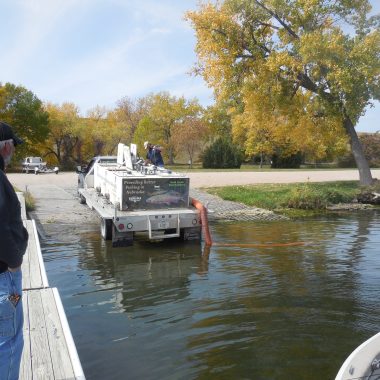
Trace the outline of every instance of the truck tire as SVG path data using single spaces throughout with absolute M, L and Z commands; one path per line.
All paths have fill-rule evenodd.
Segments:
M 101 235 L 104 241 L 105 240 L 111 240 L 112 238 L 112 227 L 113 223 L 111 219 L 106 219 L 102 218 L 101 221 Z

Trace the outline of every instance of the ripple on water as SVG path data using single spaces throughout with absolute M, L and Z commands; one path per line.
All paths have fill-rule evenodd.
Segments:
M 208 257 L 202 257 L 202 249 L 196 244 L 179 244 L 175 243 L 149 244 L 137 242 L 134 247 L 115 250 L 100 240 L 97 234 L 86 232 L 85 238 L 62 244 L 58 239 L 43 242 L 43 253 L 51 285 L 59 287 L 86 375 L 91 379 L 122 378 L 127 372 L 130 379 L 226 378 L 317 379 L 333 379 L 342 362 L 352 349 L 377 331 L 380 324 L 378 309 L 380 274 L 380 261 L 377 253 L 380 240 L 380 214 L 375 212 L 322 217 L 291 222 L 223 223 L 212 225 L 213 238 L 219 242 L 257 244 L 304 242 L 305 246 L 287 247 L 212 247 Z

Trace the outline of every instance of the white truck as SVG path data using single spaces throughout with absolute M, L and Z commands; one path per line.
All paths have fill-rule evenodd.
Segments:
M 50 168 L 47 167 L 47 163 L 43 161 L 41 157 L 26 157 L 22 163 L 22 172 L 24 173 L 34 172 L 35 174 L 44 173 L 53 173 L 58 174 L 59 170 L 59 168 L 58 167 Z
M 201 239 L 201 224 L 199 211 L 191 205 L 189 194 L 189 178 L 185 175 L 151 165 L 145 165 L 144 160 L 138 159 L 136 145 L 131 143 L 131 148 L 119 143 L 117 157 L 109 156 L 95 157 L 85 169 L 78 167 L 78 193 L 81 204 L 85 203 L 99 214 L 101 221 L 101 235 L 104 240 L 111 240 L 114 247 L 132 245 L 135 233 L 145 232 L 150 240 L 160 240 L 170 238 L 181 238 L 185 240 Z

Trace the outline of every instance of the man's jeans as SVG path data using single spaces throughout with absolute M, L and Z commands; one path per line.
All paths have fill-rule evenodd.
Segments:
M 17 380 L 19 376 L 19 370 L 23 345 L 23 314 L 21 298 L 17 301 L 17 295 L 22 296 L 22 272 L 20 270 L 16 272 L 7 271 L 0 274 L 0 380 Z

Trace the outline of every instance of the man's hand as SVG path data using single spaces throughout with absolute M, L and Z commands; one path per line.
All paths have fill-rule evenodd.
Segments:
M 21 268 L 21 266 L 17 266 L 19 267 L 12 268 L 8 267 L 8 270 L 11 272 L 16 272 L 20 270 Z

